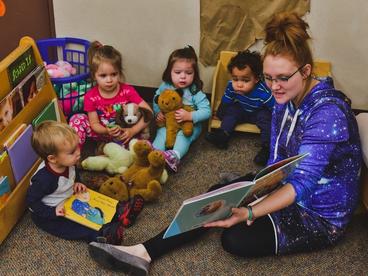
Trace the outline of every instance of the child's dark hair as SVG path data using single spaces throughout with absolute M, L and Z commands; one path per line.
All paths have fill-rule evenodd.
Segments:
M 261 57 L 260 53 L 256 51 L 251 52 L 248 50 L 244 50 L 246 51 L 240 51 L 233 57 L 231 59 L 227 67 L 229 73 L 231 74 L 233 69 L 237 68 L 240 70 L 242 70 L 248 66 L 251 70 L 253 72 L 254 76 L 258 78 L 262 75 L 263 69 L 262 64 Z
M 190 91 L 195 93 L 202 89 L 203 85 L 203 83 L 199 75 L 198 59 L 196 54 L 195 51 L 192 46 L 188 45 L 188 46 L 173 51 L 169 57 L 167 65 L 162 77 L 162 80 L 171 84 L 172 84 L 171 73 L 174 64 L 177 60 L 181 59 L 185 59 L 191 62 L 192 62 L 193 66 L 194 74 L 193 82 L 196 86 L 196 90 L 194 91 Z
M 93 80 L 96 73 L 101 62 L 107 62 L 111 63 L 113 67 L 117 70 L 123 80 L 124 78 L 122 62 L 122 56 L 120 52 L 113 47 L 109 45 L 104 45 L 97 41 L 93 41 L 90 46 L 88 50 L 88 60 L 90 71 L 91 76 Z

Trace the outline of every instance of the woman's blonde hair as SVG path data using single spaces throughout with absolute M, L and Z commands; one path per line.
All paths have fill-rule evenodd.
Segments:
M 74 143 L 75 140 L 78 140 L 78 136 L 76 132 L 73 128 L 66 124 L 54 121 L 50 121 L 48 120 L 41 123 L 36 127 L 32 135 L 31 143 L 33 148 L 36 152 L 42 159 L 47 160 L 48 155 L 57 155 L 60 150 L 60 144 L 67 143 Z
M 94 79 L 99 66 L 103 62 L 107 62 L 111 64 L 117 70 L 121 77 L 122 82 L 124 79 L 122 60 L 122 56 L 120 52 L 113 47 L 109 45 L 104 45 L 97 41 L 93 41 L 90 46 L 88 50 L 88 61 L 90 70 L 91 78 Z
M 306 64 L 310 64 L 313 70 L 313 59 L 311 50 L 308 41 L 310 37 L 307 31 L 309 25 L 295 13 L 290 13 L 284 12 L 275 15 L 267 24 L 265 28 L 265 47 L 263 57 L 264 58 L 270 55 L 275 56 L 280 55 L 289 57 L 293 61 L 300 67 Z

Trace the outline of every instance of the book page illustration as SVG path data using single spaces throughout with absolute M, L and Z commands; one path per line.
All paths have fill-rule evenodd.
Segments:
M 165 233 L 163 237 L 166 238 L 197 228 L 207 223 L 225 218 L 231 215 L 231 208 L 246 204 L 253 202 L 258 198 L 269 193 L 278 187 L 287 176 L 307 154 L 301 154 L 278 162 L 262 170 L 256 175 L 255 180 L 251 182 L 247 181 L 233 183 L 220 188 L 188 199 L 184 201 Z
M 83 193 L 73 194 L 70 198 L 66 200 L 64 204 L 65 212 L 65 217 L 78 223 L 90 228 L 98 231 L 103 225 L 111 221 L 115 213 L 118 201 L 114 199 L 94 191 L 88 188 L 87 191 Z

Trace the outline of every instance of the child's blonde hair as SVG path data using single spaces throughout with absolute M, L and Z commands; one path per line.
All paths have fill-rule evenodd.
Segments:
M 59 145 L 63 143 L 68 142 L 72 143 L 72 141 L 78 140 L 78 136 L 76 132 L 73 128 L 66 124 L 54 121 L 47 120 L 39 124 L 35 129 L 32 135 L 31 143 L 33 148 L 36 152 L 42 159 L 47 160 L 48 155 L 57 155 L 60 150 Z
M 104 45 L 97 41 L 93 41 L 90 46 L 88 50 L 88 60 L 91 76 L 93 80 L 99 67 L 102 62 L 107 62 L 111 64 L 119 73 L 123 82 L 124 78 L 122 60 L 122 56 L 120 52 L 113 47 L 109 45 Z

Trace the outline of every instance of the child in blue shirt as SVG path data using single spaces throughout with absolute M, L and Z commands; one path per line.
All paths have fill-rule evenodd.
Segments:
M 227 86 L 216 115 L 222 120 L 220 129 L 215 132 L 208 133 L 206 138 L 209 142 L 222 149 L 226 149 L 232 134 L 237 124 L 248 122 L 255 124 L 261 129 L 261 137 L 262 147 L 260 151 L 253 160 L 260 165 L 265 165 L 269 156 L 270 130 L 271 124 L 271 110 L 274 104 L 274 99 L 269 89 L 260 79 L 262 72 L 262 66 L 260 53 L 247 51 L 238 52 L 230 61 L 228 65 L 228 71 L 232 77 Z
M 153 106 L 156 122 L 164 122 L 165 118 L 156 101 L 158 97 L 164 90 L 169 89 L 175 90 L 180 88 L 183 92 L 183 104 L 192 107 L 194 111 L 190 112 L 182 109 L 176 111 L 175 116 L 177 122 L 192 121 L 194 125 L 193 133 L 190 137 L 185 136 L 181 130 L 177 134 L 175 143 L 172 149 L 165 148 L 166 136 L 166 128 L 162 127 L 157 130 L 156 136 L 153 142 L 153 147 L 163 151 L 165 158 L 167 164 L 172 171 L 176 172 L 180 159 L 187 153 L 192 142 L 196 140 L 199 136 L 202 128 L 201 123 L 209 118 L 211 114 L 210 105 L 209 101 L 206 96 L 201 90 L 203 85 L 199 75 L 198 62 L 196 54 L 191 45 L 183 48 L 173 51 L 169 57 L 167 66 L 162 77 L 163 82 L 157 90 L 154 97 Z

